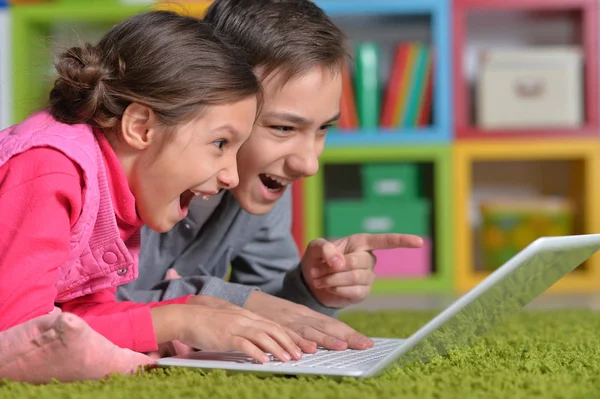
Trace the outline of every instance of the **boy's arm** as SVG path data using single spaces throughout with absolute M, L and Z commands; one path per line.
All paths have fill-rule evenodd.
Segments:
M 231 282 L 240 284 L 256 286 L 262 291 L 276 296 L 308 307 L 323 314 L 334 315 L 338 309 L 326 307 L 319 303 L 312 294 L 303 279 L 300 264 L 300 257 L 291 232 L 292 218 L 292 210 L 291 193 L 289 189 L 276 204 L 272 211 L 265 215 L 263 226 L 247 244 L 232 262 Z
M 117 292 L 117 298 L 122 301 L 129 301 L 146 303 L 151 302 L 157 302 L 188 295 L 206 295 L 222 299 L 240 307 L 244 307 L 246 301 L 251 292 L 258 288 L 254 287 L 226 282 L 217 277 L 205 276 L 181 277 L 160 281 L 148 289 L 144 289 L 134 282 L 120 287 Z
M 145 303 L 161 301 L 188 295 L 210 295 L 228 301 L 240 307 L 244 307 L 247 297 L 257 288 L 234 284 L 230 284 L 217 277 L 199 275 L 179 278 L 169 278 L 169 272 L 175 272 L 169 269 L 172 260 L 165 246 L 171 246 L 177 243 L 172 240 L 185 239 L 177 234 L 169 234 L 166 245 L 164 235 L 143 226 L 141 233 L 141 250 L 139 258 L 140 272 L 137 280 L 119 287 L 117 293 L 117 298 L 122 301 L 129 301 Z

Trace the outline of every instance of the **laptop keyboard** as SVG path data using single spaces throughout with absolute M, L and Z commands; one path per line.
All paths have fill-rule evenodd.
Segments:
M 362 367 L 366 365 L 380 360 L 400 345 L 399 340 L 392 340 L 373 338 L 375 345 L 371 348 L 363 350 L 357 350 L 349 349 L 342 351 L 335 351 L 319 348 L 315 354 L 303 354 L 303 358 L 297 361 L 280 362 L 274 358 L 269 364 L 269 366 L 284 365 L 288 366 L 317 367 L 333 368 L 337 369 Z

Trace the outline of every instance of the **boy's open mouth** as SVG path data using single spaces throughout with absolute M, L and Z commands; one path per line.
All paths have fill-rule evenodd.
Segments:
M 264 186 L 270 191 L 273 192 L 278 192 L 282 190 L 283 188 L 289 184 L 289 182 L 282 182 L 277 180 L 269 175 L 262 173 L 264 174 L 259 174 L 259 177 Z

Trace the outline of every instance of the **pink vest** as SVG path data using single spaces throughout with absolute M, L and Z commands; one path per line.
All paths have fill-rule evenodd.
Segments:
M 103 157 L 91 127 L 82 124 L 74 125 L 63 124 L 56 121 L 46 112 L 38 112 L 19 124 L 0 131 L 0 166 L 7 162 L 10 158 L 33 147 L 42 146 L 51 147 L 61 151 L 79 166 L 83 172 L 84 181 L 82 213 L 71 231 L 70 244 L 71 252 L 69 260 L 60 267 L 60 276 L 56 284 L 58 295 L 55 302 L 65 302 L 71 299 L 128 283 L 136 279 L 138 275 L 138 258 L 140 243 L 139 231 L 125 244 L 120 236 L 112 203 Z

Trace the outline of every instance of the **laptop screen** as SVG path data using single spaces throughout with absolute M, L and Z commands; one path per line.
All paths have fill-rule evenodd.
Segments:
M 516 313 L 565 275 L 572 271 L 600 248 L 600 235 L 588 235 L 577 240 L 577 236 L 544 238 L 526 248 L 489 276 L 481 283 L 454 303 L 407 339 L 404 346 L 390 356 L 396 357 L 400 355 L 399 362 L 403 364 L 427 360 L 434 356 L 446 354 L 452 350 L 471 345 L 494 327 Z

